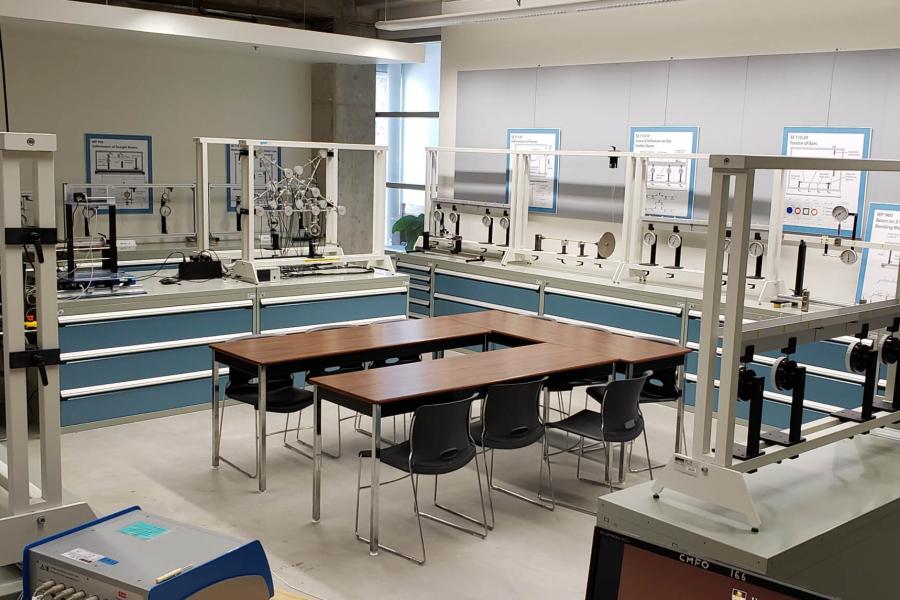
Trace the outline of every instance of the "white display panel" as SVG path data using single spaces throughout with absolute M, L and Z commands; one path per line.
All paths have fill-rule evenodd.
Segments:
M 279 172 L 282 156 L 280 148 L 268 147 L 257 147 L 254 169 L 254 190 L 264 189 L 267 183 L 282 178 Z M 242 183 L 242 174 L 240 168 L 240 146 L 226 145 L 227 164 L 226 169 L 226 182 L 231 186 L 227 191 L 228 212 L 233 212 L 241 197 L 240 187 Z
M 530 156 L 530 178 L 531 192 L 529 200 L 529 210 L 533 212 L 546 212 L 555 213 L 557 209 L 559 156 L 537 154 Z M 529 151 L 551 151 L 560 149 L 560 130 L 544 128 L 508 129 L 507 148 L 512 150 Z M 509 189 L 509 164 L 507 164 L 507 202 Z
M 788 172 L 785 196 L 784 230 L 788 232 L 822 234 L 836 234 L 838 223 L 832 215 L 835 207 L 842 206 L 852 213 L 862 212 L 865 199 L 866 173 L 855 171 L 796 170 Z M 782 153 L 787 156 L 798 156 L 824 158 L 868 158 L 871 134 L 871 129 L 864 128 L 798 127 L 785 127 L 784 132 Z
M 138 187 L 152 182 L 152 141 L 151 136 L 106 134 L 85 134 L 85 145 L 86 182 L 119 186 L 109 189 L 109 194 L 115 196 L 117 212 L 152 213 L 152 190 L 145 187 Z M 94 196 L 102 190 L 96 189 L 89 192 Z M 131 185 L 137 186 L 133 189 L 127 189 Z
M 900 253 L 886 250 L 864 249 L 857 288 L 857 301 L 864 299 L 869 302 L 874 302 L 893 299 L 896 294 L 898 267 L 900 263 Z M 900 205 L 876 203 L 869 206 L 866 221 L 865 240 L 873 242 L 900 244 Z
M 645 215 L 689 219 L 693 217 L 694 186 L 696 161 L 692 159 L 671 159 L 659 157 L 649 159 L 647 166 L 647 190 L 645 200 Z M 630 150 L 637 153 L 650 154 L 688 154 L 697 152 L 699 127 L 631 127 Z

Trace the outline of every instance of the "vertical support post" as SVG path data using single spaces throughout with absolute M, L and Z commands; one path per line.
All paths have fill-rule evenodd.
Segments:
M 676 402 L 676 416 L 675 449 L 676 454 L 683 452 L 683 438 L 685 405 L 684 401 L 685 387 L 685 368 L 682 364 L 677 370 L 676 386 L 682 391 Z M 686 347 L 688 342 L 690 315 L 690 309 L 692 305 L 683 304 L 682 309 L 680 325 L 679 343 L 681 347 Z
M 314 460 L 313 493 L 312 518 L 314 522 L 319 522 L 321 514 L 321 490 L 322 468 L 322 423 L 321 414 L 322 410 L 321 401 L 321 396 L 317 385 L 313 388 L 314 398 L 313 406 L 314 416 L 314 442 L 313 446 Z
M 327 197 L 336 205 L 340 202 L 339 187 L 339 179 L 338 175 L 339 167 L 339 157 L 338 150 L 329 148 L 325 159 L 326 165 L 325 173 L 326 175 L 326 185 L 325 185 Z M 326 245 L 337 246 L 338 242 L 338 220 L 333 214 L 326 220 Z M 378 159 L 376 155 L 375 159 L 375 180 L 377 185 L 378 177 L 377 167 L 378 165 Z M 383 210 L 383 198 L 384 186 L 386 182 L 386 174 L 382 178 L 382 212 Z M 373 217 L 377 210 L 377 204 L 373 208 Z M 377 202 L 377 195 L 373 197 L 373 202 Z M 384 217 L 381 218 L 382 223 L 381 227 L 383 228 Z M 374 237 L 377 231 L 373 231 Z
M 24 305 L 21 284 L 23 280 L 22 247 L 17 245 L 4 245 L 0 254 L 2 261 L 0 268 L 3 283 L 0 287 L 0 298 L 4 325 L 3 356 L 7 438 L 6 442 L 7 460 L 7 478 L 10 514 L 17 514 L 27 511 L 30 507 L 26 374 L 22 369 L 11 370 L 9 361 L 10 353 L 24 351 L 26 347 L 24 328 L 20 326 L 24 313 Z M 0 150 L 0 229 L 20 226 L 20 153 L 9 150 Z
M 765 276 L 766 282 L 763 288 L 766 292 L 761 300 L 765 301 L 774 297 L 783 292 L 783 280 L 781 270 L 781 260 L 784 231 L 783 232 L 785 194 L 787 177 L 789 172 L 785 170 L 775 170 L 773 174 L 773 189 L 770 207 L 769 230 L 765 269 Z
M 211 390 L 212 434 L 211 438 L 212 442 L 212 454 L 211 463 L 214 468 L 219 467 L 219 450 L 220 446 L 219 431 L 221 414 L 220 409 L 220 379 L 219 364 L 216 357 L 215 351 L 212 351 L 211 380 Z
M 239 168 L 241 172 L 241 209 L 247 211 L 240 218 L 242 225 L 242 260 L 251 262 L 254 258 L 255 224 L 254 177 L 255 147 L 251 141 L 245 141 L 241 144 L 247 152 L 246 156 L 242 151 L 239 161 Z
M 742 342 L 743 311 L 746 289 L 745 283 L 750 235 L 750 226 L 755 170 L 743 170 L 735 174 L 735 186 L 732 216 L 732 251 L 729 255 L 729 270 L 732 280 L 727 289 L 724 325 L 722 329 L 723 341 L 719 395 L 715 454 L 717 464 L 728 468 L 733 463 L 734 422 L 739 375 L 738 366 L 743 351 Z M 714 357 L 717 347 L 714 339 L 712 345 L 707 347 Z M 711 317 L 717 322 L 718 311 L 712 315 L 703 313 L 707 320 Z M 723 241 L 720 236 L 712 247 L 717 248 L 722 246 Z M 721 283 L 720 277 L 706 277 Z M 713 372 L 709 371 L 708 376 L 711 384 Z M 721 268 L 717 269 L 709 273 L 721 273 Z
M 721 305 L 722 282 L 721 277 L 709 275 L 722 273 L 723 257 L 721 252 L 706 252 L 704 272 L 708 275 L 704 278 L 701 324 L 700 347 L 696 393 L 692 455 L 697 458 L 709 454 L 711 446 L 710 436 L 711 430 L 714 386 L 719 332 L 719 317 Z M 731 174 L 723 171 L 714 169 L 712 173 L 707 248 L 720 248 L 724 242 L 728 212 L 728 201 L 730 194 Z
M 637 191 L 640 187 L 636 179 L 637 165 L 643 161 L 634 156 L 628 156 L 625 161 L 625 181 L 622 238 L 625 255 L 625 263 L 630 264 L 640 263 L 641 241 L 641 216 L 639 202 Z
M 386 172 L 387 167 L 385 150 L 375 150 L 374 155 L 373 207 L 373 214 L 372 253 L 377 256 L 384 256 L 387 230 L 385 203 L 386 199 Z M 337 239 L 335 234 L 335 244 Z
M 267 428 L 267 367 L 261 364 L 258 369 L 258 395 L 257 418 L 257 468 L 259 491 L 263 493 L 266 489 L 267 446 L 266 444 Z
M 381 406 L 373 403 L 372 408 L 371 466 L 370 527 L 370 555 L 377 555 L 379 547 L 379 533 L 380 509 L 379 500 L 380 490 L 379 467 L 380 460 L 379 452 L 381 437 Z
M 424 233 L 430 234 L 431 225 L 432 203 L 434 199 L 438 197 L 437 188 L 437 151 L 430 148 L 426 150 L 426 159 L 424 213 Z M 423 251 L 428 249 L 423 247 Z
M 210 242 L 210 217 L 209 176 L 208 143 L 202 138 L 195 138 L 196 156 L 196 185 L 195 194 L 194 217 L 198 251 L 208 250 Z
M 59 365 L 46 365 L 47 385 L 39 385 L 39 407 L 41 458 L 41 487 L 43 501 L 53 505 L 62 504 L 62 475 L 60 438 Z M 40 349 L 59 348 L 57 320 L 58 316 L 58 303 L 56 289 L 56 274 L 55 246 L 45 246 L 45 259 L 43 263 L 35 262 L 37 295 L 36 316 L 39 324 L 45 324 L 37 331 L 37 344 Z M 33 163 L 34 214 L 33 221 L 37 227 L 55 228 L 56 207 L 54 189 L 55 185 L 53 155 L 49 152 L 43 152 L 35 156 Z M 3 322 L 14 323 L 18 321 L 12 320 Z M 4 219 L 4 226 L 10 223 Z

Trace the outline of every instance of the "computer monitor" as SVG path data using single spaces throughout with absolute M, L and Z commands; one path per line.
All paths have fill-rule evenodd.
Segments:
M 677 600 L 689 598 L 693 600 L 831 600 L 825 596 L 771 580 L 762 576 L 704 559 L 661 547 L 597 527 L 595 531 L 586 599 L 591 600 Z

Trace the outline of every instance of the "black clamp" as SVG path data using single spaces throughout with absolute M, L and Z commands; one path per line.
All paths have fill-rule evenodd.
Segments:
M 60 364 L 60 349 L 48 349 L 42 350 L 35 347 L 30 347 L 25 350 L 17 352 L 10 352 L 9 359 L 10 368 L 16 369 L 21 368 L 38 368 L 42 384 L 45 388 L 49 383 L 46 368 L 48 366 Z
M 785 355 L 774 364 L 772 371 L 772 382 L 779 391 L 792 391 L 791 408 L 788 432 L 774 431 L 764 433 L 761 437 L 766 442 L 783 446 L 791 446 L 802 442 L 806 440 L 801 434 L 805 393 L 805 387 L 807 372 L 806 367 L 800 365 L 790 357 L 796 352 L 796 338 L 791 337 L 787 346 L 780 350 Z
M 5 244 L 12 245 L 33 246 L 39 263 L 44 263 L 44 256 L 42 245 L 57 244 L 58 240 L 56 228 L 19 227 L 21 228 L 5 228 Z
M 754 360 L 755 348 L 752 344 L 745 348 L 745 353 L 739 360 L 743 364 L 738 373 L 737 400 L 750 402 L 748 418 L 746 445 L 734 444 L 733 457 L 743 460 L 752 459 L 765 453 L 760 447 L 760 441 L 762 422 L 763 401 L 765 386 L 765 379 L 747 366 Z

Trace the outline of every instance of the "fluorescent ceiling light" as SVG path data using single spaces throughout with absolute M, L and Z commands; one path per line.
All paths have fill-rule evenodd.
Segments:
M 661 4 L 682 1 L 680 0 L 591 0 L 533 7 L 520 7 L 507 9 L 476 11 L 377 22 L 375 28 L 386 31 L 405 31 L 470 24 L 488 23 L 508 20 L 588 12 L 610 9 Z

